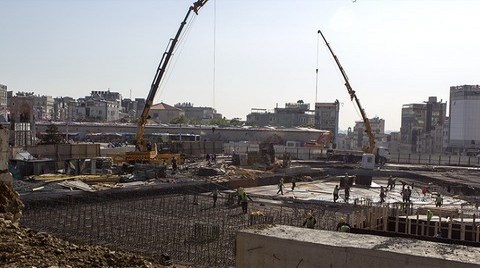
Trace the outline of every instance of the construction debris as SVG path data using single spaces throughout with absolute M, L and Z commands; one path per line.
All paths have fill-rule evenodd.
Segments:
M 15 223 L 20 219 L 24 206 L 18 195 L 9 185 L 2 181 L 0 181 L 0 217 L 11 221 Z
M 79 245 L 56 238 L 44 232 L 36 232 L 27 228 L 18 227 L 4 217 L 0 216 L 0 266 L 5 267 L 163 267 L 153 260 L 135 254 L 122 251 L 116 251 L 100 246 L 89 246 Z

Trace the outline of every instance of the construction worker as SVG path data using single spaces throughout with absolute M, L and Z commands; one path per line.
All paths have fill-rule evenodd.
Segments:
M 338 224 L 337 225 L 336 230 L 342 232 L 350 232 L 350 228 L 351 228 L 349 224 L 345 222 L 344 218 L 342 217 L 341 217 Z
M 307 225 L 306 226 L 307 228 L 314 229 L 315 223 L 316 225 L 316 220 L 312 213 L 313 212 L 308 212 L 305 219 L 303 223 L 303 226 Z
M 350 194 L 350 188 L 348 184 L 345 186 L 345 202 L 348 203 Z
M 423 186 L 422 189 L 422 193 L 425 199 L 427 191 L 427 190 L 426 186 Z
M 283 178 L 281 178 L 278 184 L 279 191 L 278 189 L 277 194 L 281 193 L 282 196 L 283 194 L 283 187 L 284 183 Z
M 175 157 L 173 157 L 172 160 L 172 174 L 175 174 L 177 169 L 177 161 Z
M 212 191 L 213 203 L 213 207 L 216 207 L 216 203 L 219 193 L 219 192 L 218 188 L 216 188 Z
M 433 216 L 433 212 L 432 214 L 431 210 L 427 210 L 427 221 L 431 221 L 431 220 Z
M 335 203 L 336 201 L 339 197 L 339 189 L 338 185 L 336 185 L 333 192 L 333 199 Z
M 293 191 L 296 186 L 296 179 L 294 176 L 291 181 L 292 185 L 292 189 L 291 187 L 292 191 Z
M 436 198 L 436 207 L 441 207 L 443 204 L 443 196 L 442 198 L 441 194 L 438 194 Z
M 236 191 L 237 196 L 238 200 L 237 201 L 237 205 L 239 206 L 241 202 L 242 195 L 244 191 L 245 190 L 241 187 L 238 187 Z
M 244 190 L 241 197 L 241 202 L 242 210 L 244 214 L 247 214 L 248 204 L 248 200 L 249 198 L 252 202 L 253 201 L 247 194 Z
M 383 186 L 381 186 L 380 193 L 380 203 L 384 203 L 385 202 L 385 198 L 386 194 L 385 196 L 385 191 Z

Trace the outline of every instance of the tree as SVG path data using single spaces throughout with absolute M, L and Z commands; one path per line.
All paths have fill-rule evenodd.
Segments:
M 170 121 L 170 124 L 188 124 L 190 123 L 188 118 L 183 115 Z
M 228 120 L 224 117 L 222 118 L 214 118 L 210 120 L 209 124 L 212 125 L 216 125 L 224 127 L 226 126 L 230 126 L 230 121 Z
M 56 144 L 64 142 L 62 136 L 59 134 L 58 127 L 54 124 L 53 123 L 49 125 L 46 130 L 46 135 L 42 138 L 41 143 L 44 144 Z
M 240 119 L 241 118 L 234 118 L 230 120 L 230 125 L 235 126 L 240 126 L 242 123 Z

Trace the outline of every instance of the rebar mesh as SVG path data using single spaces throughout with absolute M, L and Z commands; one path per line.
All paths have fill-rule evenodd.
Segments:
M 165 195 L 126 198 L 122 200 L 114 199 L 110 196 L 96 195 L 90 199 L 51 200 L 37 201 L 27 205 L 22 218 L 22 224 L 35 230 L 47 232 L 73 242 L 107 246 L 113 249 L 132 251 L 161 260 L 161 254 L 165 253 L 178 262 L 207 267 L 226 267 L 235 265 L 234 249 L 236 232 L 258 221 L 258 217 L 252 220 L 250 214 L 243 214 L 241 208 L 228 206 L 228 197 L 220 198 L 214 208 L 212 198 L 206 195 L 190 194 L 169 194 Z M 260 211 L 266 218 L 263 222 L 295 226 L 302 226 L 306 211 L 312 211 L 317 219 L 316 229 L 334 230 L 338 218 L 335 211 L 318 204 L 279 204 L 271 205 L 254 202 L 249 205 L 249 211 Z

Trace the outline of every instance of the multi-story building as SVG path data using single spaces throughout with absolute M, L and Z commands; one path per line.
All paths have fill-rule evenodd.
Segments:
M 424 104 L 406 104 L 402 106 L 401 130 L 400 128 L 401 136 L 401 142 L 407 146 L 409 152 L 415 151 L 417 138 L 421 133 L 425 125 L 425 118 L 426 114 L 425 112 L 426 108 Z
M 216 110 L 214 108 L 210 107 L 196 107 L 191 103 L 178 103 L 174 105 L 174 107 L 182 109 L 185 113 L 185 117 L 191 120 L 196 121 L 203 123 L 208 123 L 211 119 L 216 118 L 221 118 L 221 114 L 218 114 Z
M 437 101 L 437 97 L 429 97 L 429 99 L 426 103 L 425 133 L 426 132 L 428 132 L 433 129 L 437 126 L 441 125 L 443 126 L 446 116 L 446 109 L 447 103 L 440 100 L 440 102 Z
M 449 118 L 449 151 L 456 153 L 473 154 L 480 151 L 480 85 L 464 85 L 462 86 L 454 86 L 450 87 L 450 102 L 449 109 L 450 113 Z
M 33 93 L 29 94 L 21 94 L 14 97 L 12 92 L 8 92 L 12 97 L 8 98 L 8 108 L 10 112 L 10 120 L 11 128 L 10 143 L 16 146 L 23 146 L 30 145 L 34 144 L 35 140 L 35 122 L 36 120 L 34 112 L 34 105 L 36 96 L 33 95 Z
M 7 86 L 5 85 L 0 84 L 0 122 L 6 122 L 8 121 L 8 117 L 7 94 Z
M 339 109 L 340 107 L 338 99 L 334 103 L 315 103 L 315 129 L 328 130 L 332 135 L 332 139 L 333 143 L 337 144 L 339 139 L 337 139 L 339 128 Z
M 389 134 L 388 147 L 390 152 L 393 153 L 398 153 L 402 151 L 401 146 L 402 146 L 401 139 L 401 134 L 398 130 L 397 132 L 392 132 Z
M 122 102 L 122 96 L 120 93 L 116 92 L 111 92 L 109 88 L 107 91 L 91 91 L 90 97 L 95 99 L 104 100 L 112 102 L 117 102 L 119 106 Z
M 33 103 L 31 108 L 32 108 L 31 112 L 36 120 L 51 120 L 53 116 L 53 106 L 54 102 L 52 96 L 44 96 L 36 95 L 32 92 L 17 92 L 14 97 L 12 92 L 6 94 L 12 96 L 8 98 L 7 103 L 11 103 L 14 99 L 18 100 L 20 98 L 27 98 L 31 99 Z M 10 108 L 10 104 L 6 104 L 9 106 Z
M 436 97 L 430 97 L 427 102 L 416 104 L 406 104 L 402 106 L 401 133 L 402 142 L 407 151 L 413 152 L 417 152 L 417 149 L 422 148 L 422 151 L 432 151 L 433 149 L 424 147 L 427 143 L 422 140 L 423 146 L 417 146 L 417 141 L 423 137 L 429 137 L 432 135 L 422 135 L 435 129 L 437 130 L 443 126 L 446 116 L 446 103 L 441 100 L 438 102 Z M 432 146 L 429 142 L 427 146 Z M 437 147 L 439 146 L 435 145 L 433 146 Z
M 251 125 L 260 126 L 271 126 L 275 125 L 276 121 L 276 118 L 274 113 L 270 111 L 267 111 L 267 109 L 253 108 L 252 107 L 251 112 L 251 113 L 247 115 L 246 123 Z
M 162 123 L 167 124 L 171 122 L 173 120 L 180 117 L 185 116 L 185 112 L 182 109 L 171 106 L 162 102 L 162 103 L 152 105 L 149 112 L 150 120 L 152 120 L 156 122 L 157 123 Z
M 376 118 L 369 119 L 371 130 L 375 138 L 376 146 L 387 146 L 387 139 L 388 135 L 385 134 L 385 120 L 378 117 L 374 117 Z M 355 142 L 354 144 L 358 147 L 355 149 L 359 149 L 363 147 L 369 146 L 369 138 L 365 130 L 365 125 L 363 121 L 356 121 L 353 131 L 354 135 Z
M 68 106 L 70 121 L 87 121 L 110 122 L 114 122 L 119 120 L 119 116 L 120 106 L 118 102 L 112 101 L 102 100 L 90 98 L 81 98 L 71 105 Z
M 7 86 L 5 85 L 0 84 L 0 107 L 7 107 Z
M 310 111 L 310 104 L 306 104 L 301 101 L 294 103 L 286 103 L 284 108 L 276 107 L 273 113 L 269 112 L 263 109 L 252 109 L 251 113 L 247 115 L 247 124 L 259 126 L 279 126 L 288 128 L 292 127 L 305 126 L 314 126 L 315 122 L 315 118 L 314 111 Z
M 138 109 L 137 110 L 138 103 L 134 100 L 127 98 L 126 98 L 122 100 L 122 105 L 121 103 L 122 110 L 126 115 L 128 117 L 129 121 L 134 120 L 138 118 L 140 114 L 137 113 Z
M 54 107 L 54 101 L 52 96 L 44 96 L 37 95 L 34 99 L 34 112 L 37 119 L 42 120 L 51 120 L 53 119 Z
M 69 114 L 68 107 L 70 103 L 75 102 L 75 99 L 70 97 L 56 97 L 58 98 L 54 98 L 53 111 L 53 117 L 52 119 L 56 121 L 67 121 L 71 118 L 69 118 Z

